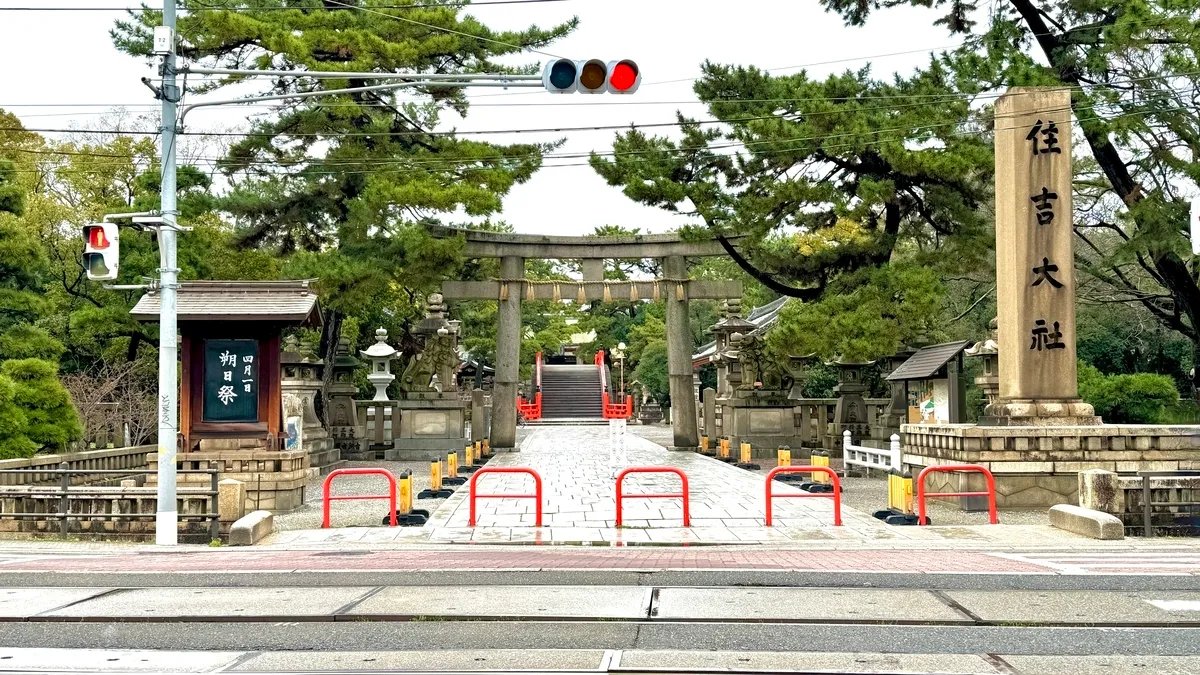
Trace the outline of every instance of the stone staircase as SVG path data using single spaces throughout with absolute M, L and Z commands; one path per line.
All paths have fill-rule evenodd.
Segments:
M 593 365 L 544 365 L 542 372 L 541 390 L 542 394 L 542 420 L 551 423 L 557 420 L 603 420 L 603 410 L 601 396 L 601 380 L 598 368 Z

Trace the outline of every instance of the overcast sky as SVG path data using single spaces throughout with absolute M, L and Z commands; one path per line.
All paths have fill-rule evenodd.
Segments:
M 877 76 L 897 71 L 905 73 L 927 62 L 928 52 L 954 43 L 943 28 L 931 26 L 937 12 L 907 8 L 878 12 L 864 28 L 844 28 L 837 16 L 826 14 L 815 0 L 572 0 L 557 2 L 473 7 L 470 12 L 494 29 L 518 29 L 533 23 L 546 27 L 576 15 L 581 21 L 576 33 L 544 51 L 572 58 L 633 59 L 640 65 L 644 84 L 633 96 L 568 96 L 518 89 L 506 94 L 487 89 L 471 90 L 472 107 L 467 120 L 447 120 L 460 130 L 480 130 L 592 126 L 673 121 L 676 110 L 707 119 L 691 89 L 691 81 L 663 82 L 697 77 L 701 61 L 750 65 L 792 73 L 804 66 L 817 77 L 871 63 Z M 73 107 L 67 104 L 125 105 L 138 112 L 157 109 L 151 93 L 139 81 L 154 74 L 144 61 L 115 51 L 107 33 L 120 12 L 0 12 L 0 107 L 16 113 L 29 129 L 96 125 L 106 107 Z M 678 216 L 631 202 L 586 166 L 550 167 L 556 163 L 578 164 L 581 160 L 553 160 L 529 182 L 512 190 L 499 217 L 523 233 L 585 234 L 602 225 L 613 224 L 659 232 L 682 225 Z M 489 135 L 493 142 L 546 141 L 567 136 L 563 154 L 611 149 L 613 131 L 575 131 L 567 133 Z M 187 121 L 191 129 L 244 128 L 245 109 L 214 108 L 194 111 Z M 34 6 L 109 7 L 137 4 L 128 0 L 0 0 L 0 7 Z M 543 56 L 529 55 L 528 62 L 545 60 Z

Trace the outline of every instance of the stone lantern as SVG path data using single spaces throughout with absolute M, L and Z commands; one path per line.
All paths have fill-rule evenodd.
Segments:
M 983 341 L 978 342 L 965 350 L 965 355 L 971 357 L 978 357 L 982 359 L 983 371 L 981 375 L 975 378 L 975 382 L 984 394 L 987 406 L 996 403 L 999 395 L 998 350 L 998 320 L 994 317 L 989 324 L 990 337 Z
M 837 397 L 834 419 L 834 428 L 831 435 L 836 439 L 840 439 L 844 430 L 849 430 L 855 440 L 864 438 L 868 435 L 870 422 L 867 418 L 865 401 L 863 395 L 868 390 L 864 380 L 864 371 L 874 362 L 847 362 L 839 360 L 826 364 L 837 368 L 838 382 L 833 391 Z
M 375 332 L 377 343 L 359 353 L 371 363 L 371 369 L 366 379 L 377 389 L 372 401 L 388 401 L 387 388 L 395 379 L 395 375 L 391 373 L 390 366 L 392 360 L 400 356 L 400 352 L 396 350 L 386 343 L 388 335 L 386 329 L 380 328 Z
M 740 317 L 740 300 L 735 298 L 726 302 L 723 307 L 723 318 L 709 329 L 715 339 L 715 351 L 712 362 L 717 372 L 717 398 L 730 398 L 734 396 L 734 387 L 730 377 L 731 371 L 737 367 L 736 356 L 731 353 L 734 348 L 732 344 L 734 334 L 746 334 L 756 329 L 756 325 Z
M 803 393 L 804 386 L 809 376 L 809 370 L 813 364 L 817 362 L 817 357 L 815 353 L 806 355 L 790 355 L 788 361 L 788 370 L 793 382 L 791 389 L 788 395 L 788 399 L 800 399 L 804 398 Z

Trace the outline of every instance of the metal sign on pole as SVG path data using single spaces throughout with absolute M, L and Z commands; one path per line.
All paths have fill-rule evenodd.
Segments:
M 628 465 L 625 434 L 626 432 L 626 419 L 610 419 L 609 426 L 610 465 L 614 473 L 623 469 Z

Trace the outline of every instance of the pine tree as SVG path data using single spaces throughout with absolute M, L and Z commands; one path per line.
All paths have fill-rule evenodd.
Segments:
M 1009 0 L 982 11 L 973 0 L 901 0 L 880 4 L 846 0 L 821 0 L 826 8 L 841 15 L 848 25 L 860 25 L 883 6 L 943 7 L 947 13 L 936 22 L 964 39 L 962 46 L 939 59 L 952 75 L 950 92 L 964 99 L 1015 86 L 1066 86 L 1072 88 L 1076 160 L 1076 205 L 1077 263 L 1088 276 L 1080 291 L 1104 302 L 1122 301 L 1141 304 L 1164 325 L 1187 336 L 1200 363 L 1200 286 L 1188 244 L 1188 199 L 1200 177 L 1200 111 L 1194 101 L 1200 82 L 1200 13 L 1195 4 L 1161 0 Z M 980 26 L 971 18 L 983 14 L 987 24 Z M 1200 368 L 1195 368 L 1193 384 L 1200 382 Z

